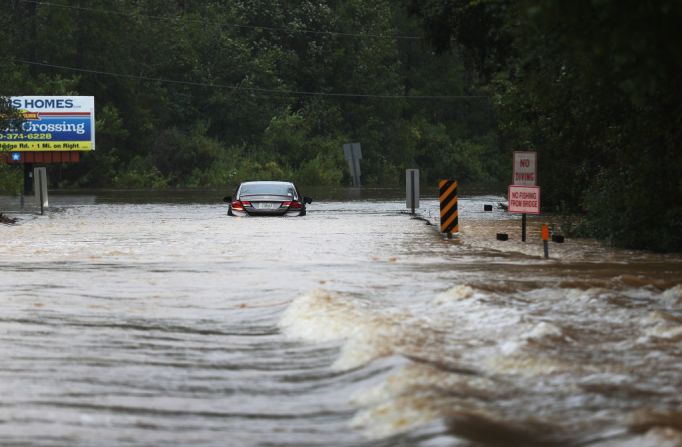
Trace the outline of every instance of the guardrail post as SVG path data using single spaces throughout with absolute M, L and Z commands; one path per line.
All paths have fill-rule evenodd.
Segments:
M 419 207 L 419 198 L 420 194 L 419 189 L 419 169 L 406 169 L 406 204 L 407 208 L 411 208 L 411 214 L 415 216 L 415 209 Z
M 545 259 L 549 258 L 548 244 L 549 236 L 549 232 L 548 225 L 543 223 L 542 228 L 542 237 L 544 249 L 544 255 Z

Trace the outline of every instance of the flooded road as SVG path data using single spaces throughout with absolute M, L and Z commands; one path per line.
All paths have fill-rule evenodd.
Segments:
M 46 217 L 22 218 L 20 225 L 0 227 L 0 445 L 431 446 L 682 446 L 682 257 L 609 249 L 592 241 L 574 240 L 550 246 L 550 260 L 543 260 L 538 221 L 530 219 L 529 244 L 519 242 L 519 220 L 499 211 L 484 214 L 482 205 L 502 200 L 489 195 L 460 199 L 461 237 L 444 241 L 435 228 L 404 213 L 404 201 L 391 199 L 315 201 L 304 218 L 229 218 L 221 204 L 187 200 L 139 202 L 114 196 L 62 199 Z M 436 200 L 422 201 L 421 216 L 436 222 Z M 495 241 L 497 232 L 509 232 L 510 242 Z

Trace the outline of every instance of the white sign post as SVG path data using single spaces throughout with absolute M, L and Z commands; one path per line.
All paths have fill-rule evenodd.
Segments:
M 40 167 L 38 168 L 34 168 L 34 184 L 35 198 L 38 205 L 40 206 L 41 214 L 42 216 L 44 214 L 44 210 L 48 205 L 47 175 L 45 167 Z
M 509 186 L 508 197 L 509 204 L 508 211 L 514 213 L 522 213 L 522 241 L 526 242 L 526 228 L 527 214 L 540 214 L 540 188 L 536 186 L 537 178 L 537 153 L 532 151 L 515 151 L 513 155 L 513 184 Z
M 349 164 L 350 171 L 352 178 L 354 187 L 361 187 L 361 173 L 359 160 L 362 159 L 362 152 L 360 143 L 348 143 L 344 145 L 344 153 L 345 157 Z

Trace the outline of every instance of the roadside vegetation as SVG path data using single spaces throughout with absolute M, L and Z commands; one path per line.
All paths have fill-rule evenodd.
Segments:
M 682 68 L 682 41 L 679 37 L 679 24 L 682 19 L 682 2 L 671 0 L 648 2 L 626 2 L 614 0 L 560 2 L 551 0 L 490 0 L 486 1 L 412 0 L 409 9 L 422 19 L 424 33 L 438 52 L 462 54 L 469 70 L 476 74 L 476 84 L 493 98 L 497 119 L 499 141 L 509 150 L 516 148 L 536 150 L 539 155 L 539 182 L 542 187 L 543 207 L 568 213 L 579 213 L 585 216 L 575 230 L 577 234 L 592 236 L 626 247 L 682 251 L 682 84 L 679 79 Z
M 505 185 L 510 177 L 512 150 L 536 150 L 539 155 L 539 178 L 545 210 L 582 215 L 574 234 L 597 237 L 624 247 L 682 251 L 682 156 L 680 152 L 682 109 L 682 41 L 678 37 L 682 3 L 672 0 L 654 2 L 518 0 L 442 0 L 254 1 L 66 0 L 51 2 L 13 0 L 0 13 L 5 38 L 0 42 L 0 95 L 43 94 L 95 95 L 97 110 L 97 152 L 51 176 L 63 187 L 165 188 L 182 187 L 225 187 L 250 178 L 289 178 L 306 185 L 347 185 L 350 181 L 342 150 L 343 142 L 360 141 L 363 147 L 363 180 L 366 185 L 398 186 L 405 168 L 420 167 L 425 183 L 452 176 L 462 181 Z M 17 174 L 9 167 L 0 168 L 0 188 L 11 187 Z
M 0 69 L 1 94 L 76 94 L 96 96 L 96 153 L 86 155 L 82 163 L 62 169 L 56 178 L 63 187 L 165 188 L 170 187 L 221 187 L 251 178 L 288 178 L 307 185 L 342 185 L 351 183 L 342 147 L 344 143 L 358 141 L 363 145 L 363 184 L 395 186 L 402 180 L 405 168 L 420 166 L 427 182 L 448 175 L 476 182 L 498 180 L 509 163 L 496 141 L 494 113 L 490 100 L 474 88 L 459 56 L 436 54 L 422 41 L 418 18 L 409 16 L 406 5 L 387 1 L 224 1 L 64 1 L 56 2 L 14 2 L 2 11 L 2 24 L 11 37 L 2 43 L 5 63 Z M 455 98 L 410 99 L 409 96 L 459 96 Z

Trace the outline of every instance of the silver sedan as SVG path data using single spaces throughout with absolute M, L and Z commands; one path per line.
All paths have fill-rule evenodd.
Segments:
M 241 183 L 237 189 L 234 196 L 228 196 L 223 199 L 229 204 L 227 214 L 233 216 L 259 215 L 264 216 L 304 216 L 306 212 L 306 204 L 312 203 L 312 199 L 308 197 L 301 197 L 293 183 L 280 181 L 252 181 Z

